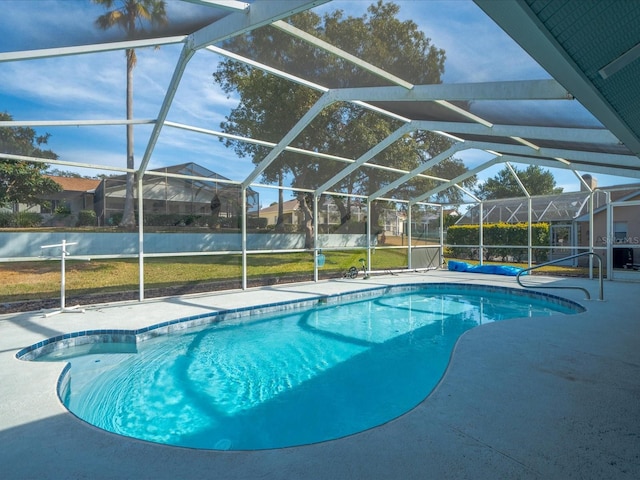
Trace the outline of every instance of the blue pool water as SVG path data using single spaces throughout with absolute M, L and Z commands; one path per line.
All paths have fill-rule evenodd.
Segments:
M 239 450 L 275 448 L 313 443 L 345 436 L 385 423 L 415 407 L 433 390 L 445 371 L 455 342 L 464 332 L 480 324 L 519 317 L 533 317 L 576 312 L 573 307 L 550 301 L 548 296 L 526 296 L 505 292 L 454 289 L 413 289 L 308 308 L 261 316 L 242 317 L 146 340 L 135 345 L 97 344 L 58 350 L 39 359 L 69 361 L 68 380 L 60 393 L 65 406 L 81 419 L 109 431 L 154 442 L 202 449 Z

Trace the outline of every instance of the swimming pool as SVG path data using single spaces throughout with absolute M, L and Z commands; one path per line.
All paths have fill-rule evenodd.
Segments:
M 581 312 L 579 305 L 546 294 L 528 294 L 520 290 L 442 284 L 426 286 L 414 285 L 368 290 L 345 296 L 325 297 L 309 302 L 280 304 L 257 309 L 241 309 L 174 321 L 136 331 L 89 331 L 53 338 L 18 352 L 21 358 L 69 361 L 58 387 L 61 400 L 75 415 L 108 431 L 159 443 L 207 449 L 261 449 L 307 444 L 344 436 L 379 425 L 400 415 L 417 405 L 433 390 L 445 371 L 453 346 L 461 334 L 479 324 L 510 318 Z

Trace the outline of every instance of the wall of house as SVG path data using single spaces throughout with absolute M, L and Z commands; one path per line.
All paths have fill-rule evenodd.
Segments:
M 602 258 L 604 266 L 606 267 L 606 251 L 601 249 L 613 245 L 613 266 L 617 272 L 622 269 L 627 269 L 629 265 L 628 249 L 632 250 L 631 257 L 633 265 L 640 265 L 640 205 L 631 205 L 627 206 L 613 206 L 613 222 L 626 223 L 626 235 L 616 238 L 614 230 L 609 237 L 607 233 L 607 211 L 602 211 L 594 213 L 594 247 L 600 247 L 596 251 Z M 580 233 L 579 242 L 580 246 L 589 246 L 589 222 L 580 222 L 578 227 Z M 586 264 L 587 260 L 581 258 L 581 264 Z M 617 273 L 613 276 L 617 278 L 621 275 Z M 638 272 L 634 270 L 633 275 L 637 276 Z
M 614 232 L 611 233 L 612 238 L 607 237 L 607 227 L 606 222 L 607 218 L 606 211 L 598 212 L 594 214 L 594 246 L 599 247 L 604 247 L 611 243 L 618 245 L 628 244 L 632 246 L 635 245 L 640 245 L 640 206 L 613 207 L 613 222 L 625 222 L 627 227 L 627 233 L 625 239 L 614 239 Z M 588 222 L 580 222 L 579 228 L 580 234 L 580 245 L 585 246 L 589 245 L 589 226 Z

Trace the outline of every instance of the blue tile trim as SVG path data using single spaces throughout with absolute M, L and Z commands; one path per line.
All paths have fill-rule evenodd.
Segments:
M 584 312 L 585 308 L 576 302 L 543 292 L 533 292 L 526 290 L 499 286 L 455 283 L 411 283 L 391 286 L 373 287 L 352 292 L 321 295 L 310 299 L 283 301 L 259 305 L 220 310 L 171 320 L 134 330 L 102 329 L 73 332 L 49 338 L 19 350 L 15 357 L 22 360 L 33 360 L 43 355 L 62 348 L 90 343 L 137 343 L 148 339 L 188 328 L 216 323 L 221 321 L 287 310 L 311 307 L 321 305 L 328 305 L 391 293 L 422 290 L 427 293 L 434 292 L 464 293 L 470 291 L 486 293 L 498 293 L 543 300 L 550 303 L 571 309 L 576 313 Z M 62 374 L 61 379 L 67 375 Z

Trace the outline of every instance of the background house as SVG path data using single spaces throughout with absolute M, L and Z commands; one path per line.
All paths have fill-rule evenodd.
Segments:
M 83 210 L 93 210 L 94 206 L 94 199 L 95 191 L 101 182 L 99 179 L 92 179 L 75 177 L 47 176 L 61 186 L 62 190 L 58 192 L 51 194 L 46 197 L 48 204 L 42 207 L 40 212 L 46 214 L 53 214 L 57 211 L 65 210 L 76 214 Z
M 612 209 L 612 232 L 607 235 L 607 206 L 594 208 L 593 216 L 594 234 L 594 246 L 599 247 L 613 246 L 613 268 L 637 268 L 640 263 L 640 203 L 640 184 L 619 185 L 614 188 L 606 189 L 611 198 L 611 202 L 615 205 Z M 579 245 L 588 245 L 589 239 L 589 213 L 576 218 Z M 629 202 L 628 206 L 622 205 Z
M 211 216 L 213 205 L 217 205 L 219 219 L 228 219 L 238 216 L 242 209 L 241 187 L 237 184 L 227 183 L 228 179 L 195 163 L 186 163 L 169 167 L 149 171 L 160 175 L 146 174 L 143 183 L 143 208 L 146 216 L 174 216 L 179 223 L 180 217 L 191 216 Z M 95 207 L 99 225 L 118 225 L 124 208 L 126 175 L 104 178 L 96 190 Z M 259 194 L 251 189 L 247 189 L 247 215 L 257 217 L 259 208 Z M 182 177 L 185 175 L 197 176 L 197 179 Z M 138 193 L 134 192 L 137 208 Z
M 632 184 L 607 187 L 598 187 L 596 178 L 585 174 L 584 179 L 594 191 L 593 199 L 594 235 L 594 247 L 606 247 L 609 243 L 613 244 L 613 268 L 625 268 L 640 263 L 640 203 L 633 200 L 640 200 L 640 184 Z M 567 246 L 588 247 L 590 239 L 589 224 L 590 192 L 581 184 L 581 191 L 532 197 L 531 201 L 532 223 L 544 222 L 550 224 L 550 253 L 549 260 L 557 259 L 586 250 L 577 248 L 568 249 Z M 487 224 L 504 223 L 526 223 L 528 219 L 528 199 L 524 197 L 483 201 L 482 209 L 483 223 Z M 479 223 L 480 207 L 476 205 L 467 210 L 455 225 L 475 225 Z M 619 205 L 613 207 L 612 231 L 609 236 L 607 232 L 607 200 Z M 627 207 L 620 204 L 625 202 L 631 202 Z M 601 257 L 606 256 L 600 250 Z M 586 258 L 580 262 L 589 262 Z
M 184 224 L 187 217 L 204 217 L 203 224 L 212 224 L 212 218 L 216 220 L 229 220 L 237 218 L 242 208 L 242 190 L 238 184 L 229 183 L 228 179 L 194 163 L 187 163 L 148 171 L 143 180 L 143 207 L 147 224 L 154 225 L 153 221 L 171 222 L 175 224 Z M 25 211 L 43 214 L 43 224 L 75 226 L 81 211 L 95 211 L 98 225 L 118 225 L 124 208 L 126 174 L 99 179 L 55 176 L 48 176 L 61 186 L 62 190 L 42 198 L 44 204 L 33 206 L 18 204 L 4 210 L 12 213 Z M 249 218 L 257 218 L 259 209 L 259 194 L 250 187 L 247 191 L 247 213 Z M 136 211 L 138 206 L 136 188 L 134 192 Z M 197 178 L 183 178 L 186 174 Z
M 284 224 L 299 225 L 303 219 L 299 207 L 299 203 L 297 199 L 293 199 L 283 202 L 283 217 L 282 221 Z M 260 210 L 259 214 L 261 218 L 266 218 L 267 222 L 267 225 L 276 225 L 278 220 L 278 213 L 279 209 L 277 201 L 271 205 Z
M 60 191 L 41 197 L 45 205 L 28 205 L 19 203 L 6 207 L 0 208 L 0 211 L 11 212 L 27 212 L 40 213 L 46 215 L 53 214 L 57 211 L 63 211 L 75 213 L 88 209 L 93 210 L 94 196 L 95 191 L 101 180 L 76 177 L 70 177 L 45 175 L 62 187 Z

